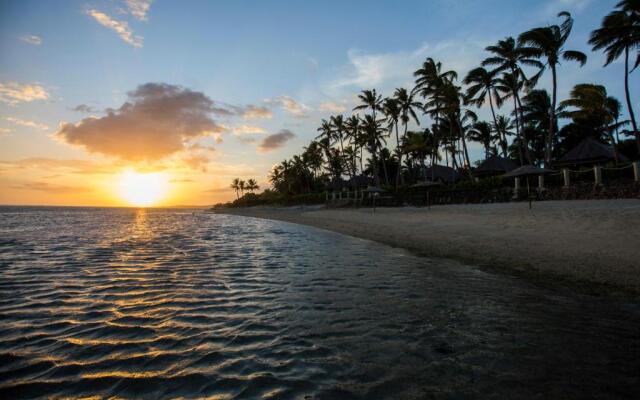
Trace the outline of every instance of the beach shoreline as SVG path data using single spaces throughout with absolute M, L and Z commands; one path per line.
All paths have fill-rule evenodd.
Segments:
M 315 206 L 230 208 L 216 210 L 217 213 L 276 220 L 316 227 L 405 249 L 422 256 L 452 258 L 480 268 L 496 269 L 545 283 L 575 286 L 597 294 L 604 292 L 640 295 L 640 201 L 635 199 L 621 200 L 585 200 L 536 202 L 530 211 L 525 203 L 496 203 L 492 204 L 435 206 L 430 209 L 409 207 L 397 208 L 377 208 L 375 215 L 371 208 L 352 208 L 332 209 Z

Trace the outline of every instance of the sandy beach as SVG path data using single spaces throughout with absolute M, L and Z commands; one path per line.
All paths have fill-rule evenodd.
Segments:
M 374 215 L 370 208 L 356 209 L 326 209 L 315 207 L 259 207 L 221 210 L 222 213 L 278 220 L 308 225 L 407 249 L 421 255 L 454 258 L 482 267 L 506 269 L 542 279 L 562 277 L 571 282 L 594 283 L 605 287 L 618 288 L 640 293 L 640 200 L 626 200 L 554 201 L 534 203 L 532 211 L 523 203 L 437 206 L 430 209 L 422 208 L 378 208 Z

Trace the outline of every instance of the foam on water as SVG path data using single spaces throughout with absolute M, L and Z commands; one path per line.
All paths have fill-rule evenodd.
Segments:
M 113 397 L 126 398 L 474 398 L 625 398 L 637 395 L 640 366 L 640 311 L 638 305 L 543 289 L 513 278 L 492 274 L 448 260 L 419 258 L 396 249 L 319 230 L 279 222 L 172 210 L 21 208 L 0 208 L 0 398 Z

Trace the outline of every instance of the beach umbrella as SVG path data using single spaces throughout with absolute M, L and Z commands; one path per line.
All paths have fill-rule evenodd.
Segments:
M 437 182 L 426 180 L 425 181 L 421 181 L 416 183 L 417 184 L 412 185 L 413 188 L 427 187 L 427 188 L 435 186 L 441 186 L 442 184 L 441 182 Z M 431 191 L 427 190 L 427 201 L 428 209 L 430 209 L 430 192 Z
M 502 177 L 526 177 L 527 188 L 527 192 L 529 203 L 529 210 L 532 207 L 531 200 L 529 181 L 529 176 L 536 176 L 550 173 L 555 172 L 552 170 L 538 167 L 531 165 L 524 165 L 509 172 Z
M 368 186 L 365 190 L 366 192 L 374 194 L 373 195 L 373 212 L 375 215 L 376 203 L 375 201 L 378 194 L 385 191 L 382 188 L 374 186 Z

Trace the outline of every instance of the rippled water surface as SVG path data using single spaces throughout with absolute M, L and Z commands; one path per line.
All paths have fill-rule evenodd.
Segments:
M 447 260 L 418 258 L 396 249 L 319 230 L 278 222 L 177 210 L 0 208 L 0 398 L 72 398 L 89 396 L 123 398 L 374 398 L 541 398 L 639 398 L 640 350 L 640 311 L 638 305 L 539 288 L 511 277 L 488 273 Z

